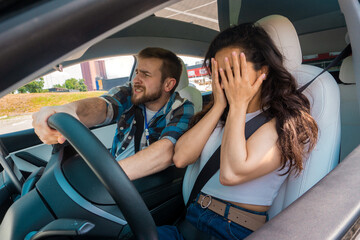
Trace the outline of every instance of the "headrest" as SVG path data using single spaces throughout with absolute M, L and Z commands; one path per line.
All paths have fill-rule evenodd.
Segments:
M 352 56 L 347 56 L 343 61 L 340 68 L 339 77 L 342 82 L 347 83 L 356 83 L 354 69 Z
M 184 88 L 188 86 L 189 85 L 189 81 L 188 76 L 187 69 L 182 59 L 180 57 L 179 59 L 182 65 L 182 72 L 180 77 L 180 81 L 176 89 L 176 91 L 179 91 Z
M 257 23 L 264 28 L 264 29 L 268 34 L 284 57 L 284 64 L 285 68 L 289 70 L 293 70 L 300 66 L 302 62 L 302 54 L 298 36 L 295 29 L 293 25 L 288 18 L 278 15 L 270 15 L 259 20 Z

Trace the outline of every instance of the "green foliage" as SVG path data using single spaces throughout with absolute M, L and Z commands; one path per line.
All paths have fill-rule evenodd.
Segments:
M 18 89 L 19 93 L 40 93 L 45 91 L 43 89 L 44 85 L 44 80 L 43 78 L 39 78 L 39 79 L 33 81 Z
M 78 91 L 83 92 L 87 91 L 87 87 L 84 82 L 84 79 L 80 79 L 70 78 L 72 79 L 67 79 L 63 85 L 57 84 L 52 87 L 54 87 L 70 89 L 80 90 Z
M 83 92 L 87 91 L 87 85 L 86 87 L 84 79 L 80 79 L 79 81 L 80 89 L 78 89 L 82 92 Z

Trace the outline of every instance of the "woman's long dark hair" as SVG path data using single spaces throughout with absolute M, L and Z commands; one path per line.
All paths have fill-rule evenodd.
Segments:
M 262 110 L 266 112 L 270 118 L 276 118 L 276 126 L 278 134 L 278 138 L 277 145 L 281 152 L 282 169 L 289 165 L 287 173 L 293 171 L 297 174 L 303 170 L 303 158 L 307 156 L 314 147 L 317 141 L 318 133 L 318 128 L 316 123 L 310 114 L 310 104 L 308 100 L 302 93 L 297 90 L 297 84 L 294 78 L 283 66 L 283 57 L 269 36 L 261 27 L 251 23 L 244 23 L 230 28 L 218 34 L 210 45 L 205 57 L 204 65 L 211 74 L 211 58 L 214 58 L 216 53 L 224 48 L 231 47 L 240 48 L 245 53 L 247 61 L 251 62 L 254 66 L 254 70 L 258 71 L 264 66 L 268 66 L 268 74 L 262 84 L 260 100 Z M 191 122 L 192 126 L 196 124 L 209 110 L 213 105 L 213 99 L 204 109 L 204 110 L 194 116 Z M 229 107 L 227 106 L 220 120 L 225 122 L 227 117 Z

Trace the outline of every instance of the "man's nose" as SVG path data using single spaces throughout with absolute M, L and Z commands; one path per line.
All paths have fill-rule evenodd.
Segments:
M 137 84 L 141 83 L 141 80 L 138 74 L 137 73 L 133 79 L 133 83 L 137 83 Z

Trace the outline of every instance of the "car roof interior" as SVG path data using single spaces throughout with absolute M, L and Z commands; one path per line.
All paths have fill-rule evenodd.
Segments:
M 346 46 L 345 39 L 346 30 L 344 17 L 341 12 L 337 0 L 332 0 L 327 2 L 306 0 L 302 1 L 295 1 L 279 0 L 270 2 L 257 0 L 251 1 L 199 1 L 194 8 L 194 2 L 190 0 L 178 1 L 168 1 L 175 4 L 168 7 L 156 6 L 155 13 L 148 16 L 138 16 L 129 22 L 122 24 L 119 30 L 114 29 L 110 32 L 106 32 L 107 37 L 103 40 L 99 37 L 88 42 L 80 36 L 65 45 L 59 41 L 50 46 L 49 34 L 73 34 L 79 32 L 78 28 L 85 27 L 80 24 L 69 29 L 64 29 L 60 22 L 52 27 L 46 26 L 45 21 L 50 21 L 51 17 L 44 14 L 39 15 L 39 23 L 30 27 L 25 21 L 23 27 L 29 27 L 26 37 L 31 32 L 41 29 L 41 33 L 31 34 L 34 38 L 44 42 L 42 48 L 56 49 L 56 56 L 40 56 L 33 52 L 25 52 L 18 56 L 11 52 L 14 66 L 22 63 L 23 73 L 27 75 L 26 79 L 31 80 L 52 70 L 56 62 L 63 62 L 63 66 L 71 65 L 83 61 L 100 57 L 134 54 L 145 45 L 160 45 L 168 48 L 179 54 L 184 55 L 203 57 L 210 41 L 220 30 L 236 23 L 256 21 L 263 17 L 275 13 L 288 17 L 295 27 L 299 35 L 303 55 L 331 52 L 339 52 Z M 91 13 L 92 9 L 87 4 L 73 3 L 69 1 L 63 1 L 57 3 L 45 1 L 37 1 L 37 12 L 45 11 L 50 8 L 56 8 L 57 14 L 70 18 L 75 14 L 79 15 L 79 9 L 86 14 Z M 96 22 L 88 17 L 84 17 L 84 22 L 88 22 L 89 28 L 95 23 L 98 29 L 91 28 L 87 33 L 94 33 L 112 27 L 106 22 L 117 22 L 115 12 L 111 16 L 109 9 L 101 9 L 100 3 L 95 12 L 106 11 L 110 16 L 98 18 Z M 0 32 L 4 32 L 6 28 L 21 21 L 21 19 L 11 19 L 13 12 L 5 14 L 3 10 L 2 19 L 10 18 L 0 28 Z M 29 58 L 43 59 L 42 63 L 48 62 L 47 66 L 37 70 L 36 63 L 24 63 L 20 60 Z M 156 3 L 139 2 L 142 8 L 151 8 Z M 200 10 L 208 19 L 200 19 L 195 13 Z M 6 73 L 11 78 L 13 73 L 17 79 L 22 79 L 18 72 Z M 33 5 L 22 4 L 20 11 L 28 8 Z M 13 39 L 4 39 L 3 44 L 9 44 Z M 336 37 L 331 41 L 324 41 L 328 36 Z M 121 0 L 116 6 L 127 7 Z M 26 19 L 31 13 L 24 13 L 21 17 Z M 69 54 L 70 43 L 74 44 L 73 49 Z M 13 1 L 15 6 L 21 4 L 20 1 Z M 129 45 L 125 48 L 117 47 L 124 44 Z M 12 50 L 21 50 L 19 46 Z M 29 76 L 27 70 L 34 73 Z M 1 88 L 7 83 L 0 83 Z M 17 35 L 17 39 L 25 36 Z M 7 60 L 7 65 L 12 64 Z M 88 7 L 90 12 L 86 12 Z M 74 59 L 69 61 L 65 59 Z M 138 3 L 134 2 L 134 6 Z

